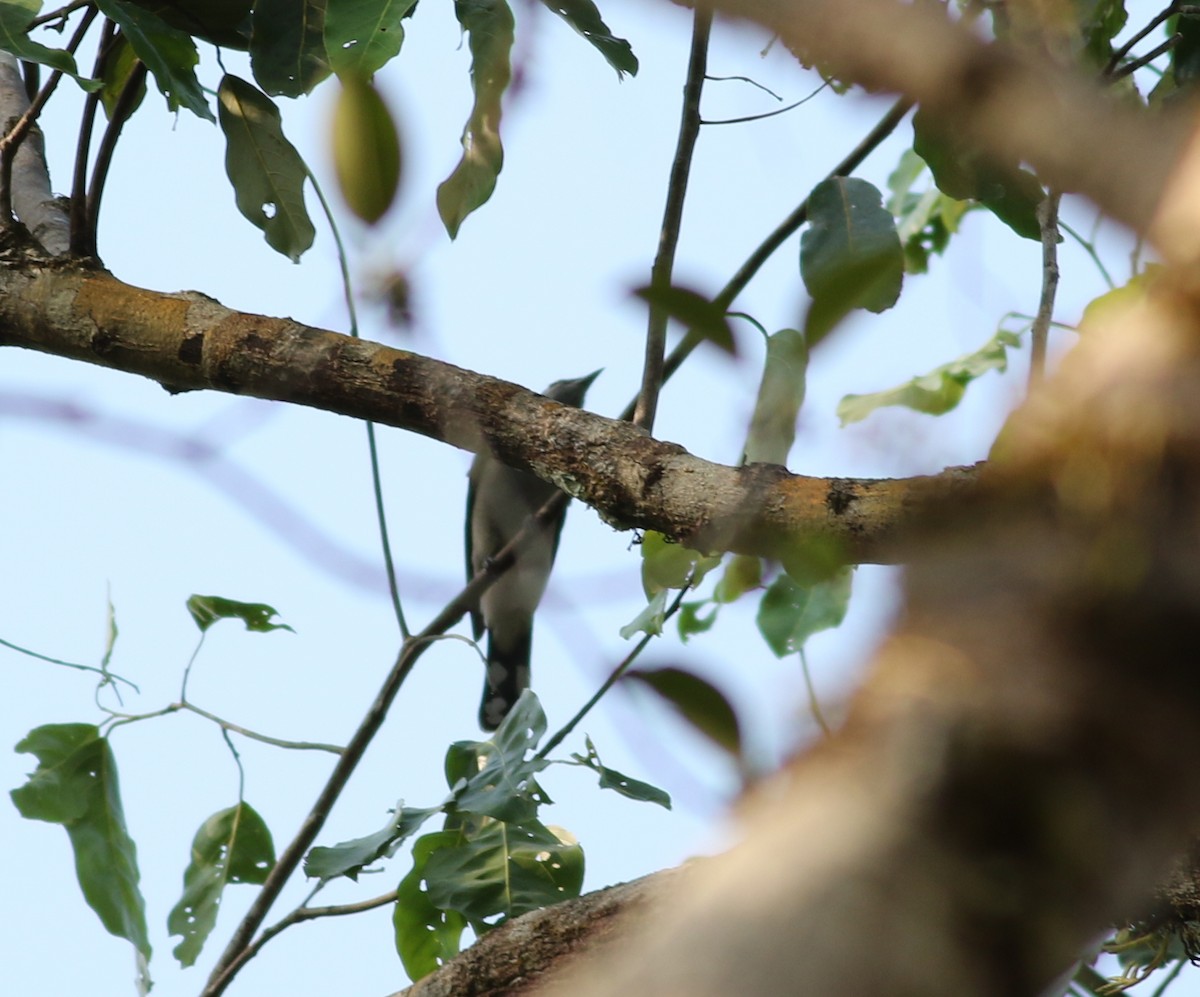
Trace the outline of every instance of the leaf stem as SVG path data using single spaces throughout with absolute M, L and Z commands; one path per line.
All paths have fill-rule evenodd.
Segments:
M 402 637 L 408 639 L 411 635 L 402 606 L 398 580 L 390 540 L 384 500 L 378 451 L 374 422 L 365 420 L 375 510 L 386 577 L 393 609 Z M 350 327 L 349 333 L 352 338 L 359 338 L 358 322 L 347 256 L 341 235 L 330 206 L 316 177 L 305 162 L 304 167 L 321 205 L 335 242 L 341 275 L 344 298 L 348 312 Z

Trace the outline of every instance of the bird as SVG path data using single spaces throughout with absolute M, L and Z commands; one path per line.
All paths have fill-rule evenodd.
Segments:
M 487 632 L 486 674 L 478 719 L 483 731 L 496 730 L 529 684 L 533 617 L 548 582 L 565 517 L 565 506 L 554 519 L 540 527 L 539 534 L 521 549 L 514 564 L 484 592 L 471 614 L 476 642 Z M 485 568 L 491 559 L 513 538 L 530 518 L 556 493 L 556 487 L 531 474 L 508 467 L 484 449 L 475 456 L 469 472 L 465 530 L 467 579 Z M 556 381 L 544 391 L 546 397 L 573 407 L 581 407 L 587 391 L 600 370 L 583 377 Z

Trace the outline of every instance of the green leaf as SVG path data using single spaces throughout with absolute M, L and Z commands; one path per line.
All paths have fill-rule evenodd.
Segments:
M 40 763 L 25 785 L 11 791 L 11 798 L 23 817 L 64 825 L 74 853 L 77 877 L 86 901 L 110 933 L 129 940 L 137 950 L 143 990 L 151 986 L 143 970 L 152 955 L 146 927 L 144 902 L 140 892 L 136 848 L 126 829 L 115 760 L 108 742 L 93 724 L 58 724 L 35 728 L 15 747 L 17 752 L 34 754 Z
M 498 915 L 508 918 L 579 896 L 584 872 L 583 849 L 564 832 L 560 835 L 533 819 L 521 822 L 487 821 L 476 835 L 461 839 L 454 847 L 441 847 L 430 854 L 424 869 L 430 903 L 441 909 L 457 911 L 474 924 Z
M 668 590 L 664 588 L 651 597 L 649 601 L 629 623 L 619 629 L 619 633 L 622 638 L 628 640 L 638 633 L 644 633 L 650 636 L 656 636 L 661 634 L 665 618 Z
M 665 667 L 657 669 L 638 669 L 627 672 L 622 681 L 633 681 L 646 685 L 675 708 L 687 722 L 719 746 L 736 758 L 741 758 L 742 749 L 739 723 L 735 711 L 723 694 L 707 681 L 690 672 L 675 667 Z
M 936 130 L 925 114 L 919 109 L 913 119 L 914 139 L 913 148 L 929 166 L 939 189 L 954 199 L 978 201 L 1022 237 L 1040 241 L 1041 232 L 1036 210 L 1044 197 L 1044 190 L 1035 176 L 1015 163 L 998 163 L 956 137 Z
M 697 291 L 678 286 L 650 285 L 633 290 L 633 294 L 688 328 L 689 331 L 711 342 L 728 354 L 735 356 L 737 352 L 736 341 L 725 310 Z
M 898 387 L 865 395 L 847 395 L 838 403 L 837 412 L 842 426 L 862 420 L 877 409 L 889 406 L 904 406 L 930 415 L 941 415 L 957 406 L 970 382 L 992 370 L 1007 370 L 1007 349 L 1020 347 L 1020 337 L 1012 331 L 1000 330 L 977 351 L 960 357 Z
M 757 617 L 757 624 L 767 644 L 779 658 L 800 651 L 809 637 L 818 632 L 839 626 L 844 618 L 850 598 L 853 572 L 852 568 L 843 568 L 833 578 L 810 585 L 800 585 L 788 574 L 780 574 L 763 595 Z
M 1131 277 L 1126 284 L 1112 289 L 1094 299 L 1085 306 L 1079 325 L 1079 332 L 1085 333 L 1098 323 L 1114 323 L 1131 314 L 1134 309 L 1143 305 L 1151 291 L 1163 275 L 1165 268 L 1160 264 L 1149 264 L 1143 271 Z
M 429 817 L 444 810 L 441 806 L 429 808 L 411 808 L 398 805 L 388 823 L 381 829 L 367 836 L 343 842 L 331 847 L 318 846 L 311 849 L 305 859 L 304 868 L 306 876 L 326 880 L 344 876 L 356 881 L 363 868 L 383 858 L 392 856 L 402 842 L 420 828 Z
M 400 52 L 405 36 L 402 19 L 411 14 L 418 0 L 328 0 L 324 26 L 324 40 L 329 65 L 334 73 L 367 80 Z
M 232 75 L 225 75 L 218 90 L 220 124 L 227 141 L 226 170 L 234 189 L 238 208 L 249 221 L 264 232 L 269 245 L 295 262 L 313 243 L 315 230 L 305 208 L 303 190 L 307 169 L 300 156 L 283 134 L 279 110 L 271 100 L 250 84 Z
M 540 804 L 548 801 L 533 777 L 549 764 L 544 760 L 526 757 L 536 746 L 546 729 L 546 718 L 535 695 L 527 689 L 488 742 L 456 742 L 447 753 L 446 763 L 447 779 L 452 791 L 452 805 L 447 808 L 492 817 L 503 821 L 522 822 L 533 818 Z
M 881 193 L 873 185 L 856 178 L 834 177 L 820 183 L 809 196 L 809 227 L 801 239 L 800 270 L 812 302 L 804 330 L 811 348 L 853 309 L 863 308 L 878 313 L 892 307 L 899 297 L 903 275 L 903 257 L 892 214 L 883 207 Z
M 104 15 L 118 24 L 136 53 L 152 74 L 171 111 L 184 107 L 210 122 L 215 120 L 195 73 L 199 59 L 194 42 L 188 34 L 170 26 L 154 14 L 126 0 L 98 0 L 98 7 Z
M 599 773 L 599 784 L 602 789 L 610 789 L 630 799 L 641 802 L 651 802 L 671 810 L 671 796 L 663 790 L 645 782 L 634 779 L 602 764 L 592 741 L 588 736 L 585 740 L 587 752 L 586 756 L 572 755 L 579 763 Z
M 114 40 L 109 56 L 105 59 L 103 75 L 103 88 L 100 95 L 106 116 L 111 119 L 120 98 L 139 63 L 138 57 L 124 34 L 119 34 Z M 143 77 L 136 100 L 129 113 L 133 113 L 140 106 L 144 98 L 147 88 Z
M 708 571 L 720 564 L 720 556 L 707 555 L 670 540 L 663 534 L 649 529 L 643 535 L 641 544 L 643 588 L 648 598 L 665 589 L 680 589 L 689 584 L 694 588 Z
M 31 23 L 42 8 L 42 0 L 0 0 L 0 48 L 23 60 L 46 65 L 70 75 L 80 82 L 86 90 L 95 90 L 101 86 L 101 82 L 80 76 L 73 55 L 62 49 L 50 48 L 30 39 L 27 32 Z
M 682 603 L 679 612 L 677 619 L 678 632 L 683 643 L 687 643 L 691 636 L 709 631 L 715 623 L 719 612 L 719 604 L 711 600 L 698 600 Z M 701 611 L 708 606 L 709 610 L 708 616 L 701 616 Z M 659 622 L 659 633 L 663 623 Z M 628 635 L 622 632 L 623 637 Z
M 808 353 L 804 335 L 795 329 L 782 329 L 768 338 L 764 369 L 744 451 L 744 463 L 762 462 L 785 465 L 795 438 L 797 418 L 805 396 Z
M 169 25 L 197 38 L 228 48 L 244 50 L 249 46 L 251 11 L 254 0 L 128 0 L 134 5 L 147 9 Z
M 194 838 L 191 849 L 191 860 L 184 874 L 184 891 L 168 916 L 167 926 L 171 936 L 181 936 L 183 940 L 173 950 L 182 967 L 193 966 L 214 926 L 225 887 L 231 883 L 262 884 L 276 862 L 271 834 L 263 819 L 248 803 L 240 802 L 234 806 L 214 813 L 201 825 Z
M 471 58 L 471 80 L 474 93 L 474 103 L 462 136 L 463 155 L 451 175 L 438 187 L 436 200 L 439 214 L 451 238 L 455 238 L 464 219 L 490 198 L 503 164 L 503 151 L 499 131 L 502 112 L 502 98 L 511 80 L 510 54 L 514 36 L 513 14 L 505 0 L 454 0 L 457 20 L 468 35 Z
M 599 51 L 617 72 L 619 79 L 625 74 L 636 75 L 638 68 L 638 62 L 629 43 L 625 40 L 614 36 L 602 19 L 599 10 L 591 0 L 542 0 L 545 6 L 560 16 Z
M 731 603 L 740 598 L 744 593 L 762 587 L 762 562 L 759 558 L 748 555 L 734 555 L 726 565 L 725 570 L 714 588 L 713 599 L 719 603 Z
M 293 628 L 285 624 L 270 622 L 278 613 L 274 608 L 265 604 L 245 603 L 217 596 L 192 595 L 187 602 L 187 608 L 199 629 L 204 632 L 220 619 L 239 619 L 243 621 L 247 630 L 265 632 L 282 629 L 294 632 Z
M 415 982 L 439 968 L 458 954 L 467 920 L 457 911 L 439 909 L 430 899 L 424 884 L 426 865 L 430 856 L 438 849 L 455 846 L 462 836 L 453 831 L 442 831 L 422 836 L 413 843 L 413 870 L 400 881 L 393 913 L 395 945 L 407 975 Z
M 1109 61 L 1113 52 L 1112 41 L 1125 25 L 1127 20 L 1125 0 L 1076 0 L 1077 11 L 1079 15 L 1084 52 L 1095 69 L 1102 69 Z
M 897 234 L 902 244 L 906 273 L 923 273 L 927 271 L 931 255 L 945 253 L 951 235 L 957 232 L 962 218 L 973 206 L 973 202 L 957 200 L 946 195 L 932 185 L 920 192 L 913 191 L 914 182 L 926 171 L 926 163 L 911 149 L 904 152 L 896 169 L 889 178 L 888 185 L 892 193 L 887 206 L 897 219 Z
M 250 45 L 251 63 L 255 79 L 267 94 L 295 97 L 308 93 L 331 72 L 325 41 L 325 22 L 328 0 L 256 0 L 253 13 L 253 28 Z

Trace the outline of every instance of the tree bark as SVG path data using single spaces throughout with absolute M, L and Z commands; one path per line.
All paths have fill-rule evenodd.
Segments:
M 103 270 L 38 259 L 10 250 L 9 265 L 0 267 L 0 344 L 34 349 L 155 379 L 171 392 L 208 389 L 301 404 L 418 433 L 473 452 L 486 447 L 501 460 L 553 482 L 594 508 L 614 527 L 654 529 L 700 550 L 728 550 L 780 559 L 833 556 L 855 563 L 888 561 L 890 544 L 924 496 L 968 491 L 975 477 L 974 468 L 953 468 L 940 475 L 903 480 L 825 479 L 793 475 L 777 465 L 722 466 L 693 456 L 676 444 L 655 440 L 634 426 L 558 404 L 520 387 L 406 351 L 281 319 L 233 311 L 199 292 L 159 293 L 127 285 Z

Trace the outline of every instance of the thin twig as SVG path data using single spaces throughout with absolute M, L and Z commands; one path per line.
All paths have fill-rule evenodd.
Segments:
M 76 670 L 97 673 L 110 682 L 123 682 L 140 695 L 140 690 L 137 685 L 121 676 L 114 673 L 98 667 L 85 665 L 54 658 L 31 650 L 0 638 L 0 645 L 22 654 L 44 662 Z
M 1102 278 L 1111 290 L 1117 286 L 1099 255 L 1093 242 L 1086 239 L 1060 218 L 1058 224 L 1060 229 L 1076 241 L 1079 246 L 1088 254 L 1099 271 Z
M 28 25 L 29 29 L 41 26 L 55 20 L 64 22 L 71 13 L 83 7 L 90 6 L 92 0 L 71 0 L 73 1 L 53 11 L 35 18 Z M 95 17 L 95 8 L 89 11 Z M 61 30 L 59 27 L 54 30 Z
M 1132 49 L 1136 45 L 1149 35 L 1153 30 L 1177 13 L 1178 3 L 1174 2 L 1161 11 L 1119 48 L 1115 50 L 1104 68 L 1102 75 L 1111 76 L 1123 58 L 1125 58 Z
M 390 671 L 295 836 L 280 855 L 214 968 L 201 997 L 218 997 L 257 948 L 252 948 L 252 940 L 273 904 L 321 830 L 333 807 L 384 721 L 392 703 L 419 658 L 432 643 L 460 620 L 479 598 L 514 562 L 520 551 L 540 533 L 570 499 L 560 491 L 551 498 L 497 554 L 468 583 L 421 632 L 405 640 Z
M 707 51 L 712 19 L 712 10 L 698 6 L 694 13 L 692 42 L 685 86 L 677 146 L 670 173 L 657 254 L 651 272 L 651 288 L 670 287 L 682 218 L 683 208 L 694 150 L 700 127 L 700 103 L 707 62 Z M 642 383 L 633 418 L 634 424 L 651 432 L 655 419 L 658 396 L 664 379 L 663 368 L 669 315 L 660 307 L 650 303 Z
M 1057 247 L 1059 240 L 1058 217 L 1060 194 L 1051 190 L 1038 206 L 1037 215 L 1041 231 L 1042 253 L 1042 287 L 1039 305 L 1031 330 L 1031 362 L 1029 384 L 1031 389 L 1041 383 L 1045 375 L 1045 366 L 1048 337 L 1059 279 L 1059 269 L 1057 257 Z
M 1122 65 L 1111 73 L 1108 78 L 1115 80 L 1129 75 L 1166 53 L 1182 40 L 1182 34 L 1175 33 L 1158 46 L 1140 57 Z
M 822 85 L 805 97 L 787 106 L 763 113 L 735 118 L 721 119 L 702 119 L 699 123 L 703 126 L 709 126 L 748 123 L 762 120 L 786 113 L 799 107 L 814 98 L 830 85 L 827 80 Z
M 535 755 L 534 759 L 543 759 L 566 738 L 577 725 L 624 674 L 655 635 L 646 632 L 638 643 L 614 669 L 596 692 L 565 725 L 556 732 Z M 678 610 L 684 597 L 691 587 L 692 577 L 690 576 L 662 617 L 664 622 L 672 617 Z
M 253 958 L 263 946 L 287 928 L 302 922 L 319 918 L 348 915 L 368 911 L 395 902 L 399 892 L 394 890 L 380 896 L 356 903 L 315 908 L 304 906 L 298 907 L 273 925 L 266 928 L 247 948 L 247 959 Z
M 713 82 L 736 81 L 745 82 L 765 92 L 781 103 L 782 97 L 771 90 L 764 85 L 749 77 L 741 75 L 719 76 L 707 75 L 706 80 Z
M 346 749 L 337 745 L 315 742 L 285 740 L 259 733 L 224 719 L 199 707 L 188 701 L 183 701 L 178 704 L 180 708 L 189 711 L 214 722 L 224 731 L 230 731 L 259 742 L 291 750 L 313 750 L 331 753 L 340 756 Z
M 807 220 L 808 197 L 754 250 L 714 300 L 714 305 L 723 309 L 728 308 L 766 262 Z M 848 175 L 891 134 L 912 107 L 912 101 L 901 97 L 859 144 L 828 174 L 829 178 Z M 703 338 L 689 332 L 678 343 L 665 360 L 662 375 L 663 382 L 669 379 L 701 342 Z M 621 418 L 627 421 L 632 418 L 636 402 L 631 402 L 621 414 Z

